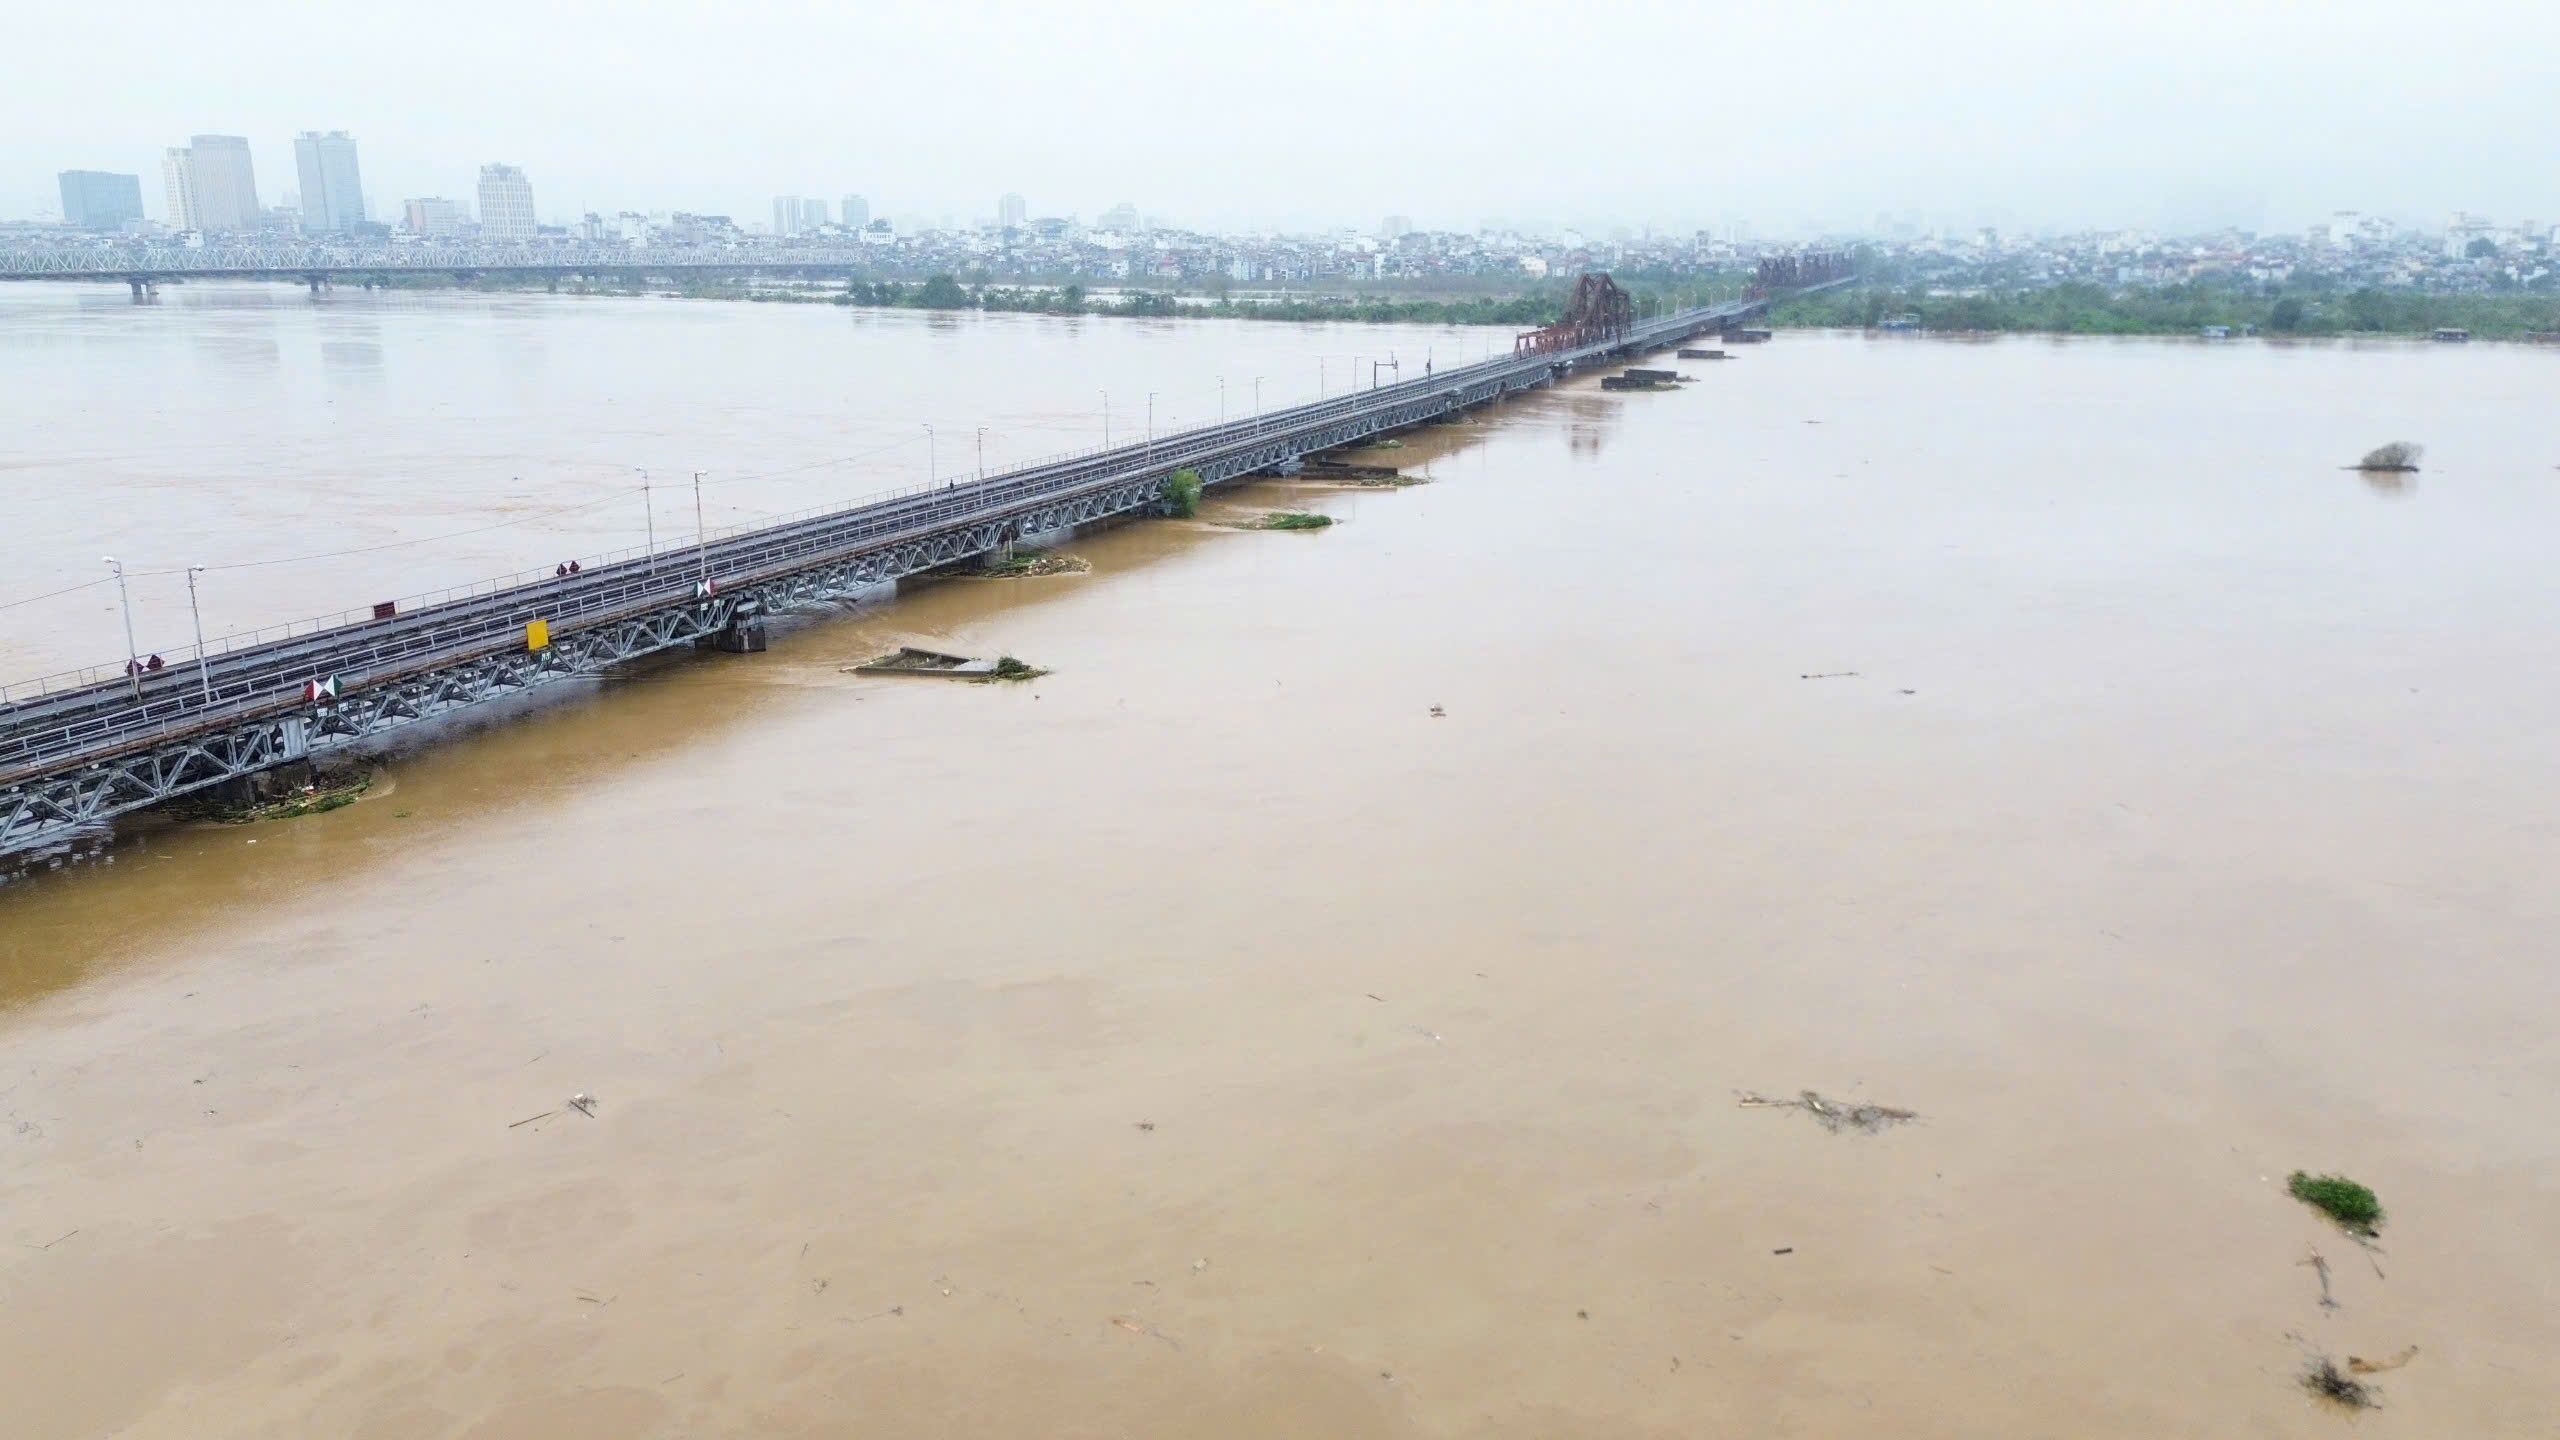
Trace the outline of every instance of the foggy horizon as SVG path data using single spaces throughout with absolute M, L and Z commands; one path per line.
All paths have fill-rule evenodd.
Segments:
M 2560 110 L 2547 70 L 2560 14 L 2465 1 L 2423 18 L 2364 0 L 2311 12 L 2284 5 L 2176 3 L 2069 13 L 2006 4 L 1933 17 L 1874 4 L 1828 13 L 1622 5 L 1577 11 L 1322 6 L 1281 15 L 1138 6 L 1099 21 L 973 5 L 867 15 L 783 6 L 750 20 L 576 5 L 540 13 L 464 0 L 426 22 L 255 1 L 221 17 L 154 1 L 108 13 L 56 9 L 20 18 L 25 54 L 53 62 L 14 87 L 0 157 L 0 216 L 56 214 L 56 173 L 77 168 L 140 174 L 149 214 L 162 219 L 159 156 L 198 132 L 247 136 L 264 205 L 294 189 L 293 136 L 342 128 L 357 139 L 371 219 L 418 195 L 471 201 L 479 165 L 499 160 L 525 169 L 546 223 L 588 212 L 693 210 L 760 224 L 776 195 L 865 196 L 874 213 L 921 225 L 991 216 L 1001 192 L 1024 194 L 1032 215 L 1093 215 L 1115 203 L 1204 230 L 1369 227 L 1392 213 L 1428 230 L 1472 230 L 1489 220 L 1683 229 L 1741 220 L 1764 232 L 1870 229 L 1880 214 L 1933 226 L 2290 230 L 2344 208 L 2432 225 L 2457 208 L 2507 219 L 2560 217 L 2549 144 Z M 1593 82 L 1613 43 L 1630 65 L 1695 78 Z

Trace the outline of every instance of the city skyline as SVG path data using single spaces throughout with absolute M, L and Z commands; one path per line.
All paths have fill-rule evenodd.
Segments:
M 190 46 L 130 56 L 73 86 L 41 72 L 0 100 L 0 216 L 55 212 L 54 177 L 65 168 L 144 174 L 169 138 L 207 129 L 245 135 L 271 175 L 292 136 L 316 125 L 362 136 L 375 215 L 409 195 L 464 193 L 475 166 L 499 154 L 542 180 L 543 221 L 627 210 L 763 215 L 773 196 L 841 186 L 888 215 L 977 220 L 1008 190 L 1032 196 L 1029 215 L 1093 214 L 1123 196 L 1200 228 L 1308 229 L 1410 216 L 1419 229 L 1469 228 L 1497 215 L 1680 229 L 1742 216 L 1765 228 L 1856 230 L 1878 212 L 2011 227 L 2299 228 L 2345 204 L 2410 220 L 2468 208 L 2495 214 L 2560 213 L 2546 147 L 2560 108 L 2536 61 L 2560 41 L 2560 15 L 2473 0 L 2452 0 L 2416 24 L 2377 0 L 2349 0 L 2309 27 L 2279 3 L 2042 8 L 1985 4 L 1949 14 L 1866 4 L 1844 19 L 1735 9 L 1602 8 L 1599 28 L 1679 70 L 1633 140 L 1508 97 L 1509 76 L 1553 74 L 1560 56 L 1555 27 L 1430 6 L 1360 13 L 1365 53 L 1432 55 L 1388 84 L 1327 49 L 1322 26 L 1259 28 L 1244 17 L 1182 11 L 1186 49 L 1105 46 L 1072 14 L 1006 15 L 1001 46 L 970 45 L 968 12 L 795 15 L 793 43 L 777 48 L 708 17 L 616 36 L 601 53 L 533 24 L 524 44 L 490 48 L 480 37 L 529 25 L 522 13 L 464 0 L 429 35 L 355 12 L 321 35 L 264 0 L 220 28 L 147 0 L 139 21 L 190 35 Z M 1166 123 L 1162 81 L 1194 53 L 1217 53 L 1223 89 L 1268 85 L 1294 96 L 1286 110 L 1239 109 L 1204 127 Z M 103 55 L 132 17 L 47 12 L 31 20 L 30 52 Z M 933 56 L 868 75 L 858 102 L 817 78 L 847 52 Z M 1397 135 L 1435 135 L 1429 165 L 1392 160 Z M 477 76 L 469 106 L 425 106 L 459 72 Z M 904 113 L 936 119 L 885 140 L 863 122 Z M 672 96 L 753 96 L 715 119 Z M 350 45 L 378 58 L 361 67 L 318 62 Z M 1002 98 L 953 108 L 950 93 Z
M 2495 232 L 2545 237 L 2553 229 L 2536 216 L 2498 216 L 2458 207 L 2438 220 L 2337 207 L 2294 227 L 2207 225 L 2187 230 L 2135 224 L 2009 226 L 1908 212 L 1878 211 L 1866 224 L 1774 226 L 1732 215 L 1692 228 L 1587 220 L 1487 217 L 1471 223 L 1423 223 L 1394 212 L 1367 223 L 1334 222 L 1291 228 L 1198 226 L 1119 200 L 1086 218 L 1082 211 L 1033 212 L 1020 191 L 1001 194 L 991 214 L 926 216 L 912 210 L 876 213 L 863 193 L 844 193 L 833 214 L 825 198 L 790 194 L 772 196 L 765 214 L 735 215 L 692 206 L 641 210 L 609 206 L 573 214 L 538 210 L 524 169 L 496 162 L 479 166 L 477 207 L 435 195 L 382 202 L 365 190 L 356 169 L 355 142 L 344 131 L 297 136 L 298 174 L 304 188 L 271 209 L 259 209 L 252 166 L 237 136 L 202 135 L 166 151 L 163 220 L 138 200 L 135 174 L 74 169 L 56 172 L 66 228 L 115 231 L 134 221 L 172 231 L 202 227 L 171 222 L 206 209 L 197 194 L 197 148 L 206 147 L 233 207 L 237 223 L 213 223 L 211 233 L 294 230 L 309 238 L 353 230 L 379 208 L 381 228 L 416 236 L 478 234 L 490 239 L 527 240 L 544 233 L 592 239 L 598 222 L 636 237 L 633 224 L 684 219 L 730 225 L 736 232 L 794 239 L 832 228 L 859 232 L 877 218 L 903 235 L 1054 227 L 1135 235 L 1156 232 L 1229 236 L 1363 236 L 1391 242 L 1408 235 L 1517 235 L 1555 239 L 1661 240 L 1693 235 L 1773 241 L 1903 240 L 2011 233 L 2048 239 L 2109 234 L 2190 241 L 2228 235 L 2377 238 L 2401 234 L 2443 234 L 2466 240 Z M 494 201 L 500 220 L 493 230 L 484 223 Z M 124 185 L 124 201 L 96 200 Z M 110 218 L 74 214 L 104 205 Z
M 823 197 L 774 194 L 762 205 L 725 210 L 702 202 L 642 207 L 612 203 L 527 209 L 528 219 L 509 216 L 503 233 L 525 239 L 539 227 L 573 228 L 586 214 L 724 215 L 744 229 L 794 236 L 834 223 L 858 230 L 875 218 L 893 218 L 901 230 L 999 228 L 1058 218 L 1103 230 L 1140 230 L 1158 225 L 1217 233 L 1363 233 L 1390 238 L 1409 232 L 1455 233 L 1513 229 L 1526 233 L 1677 233 L 1691 229 L 1825 236 L 1944 234 L 1991 228 L 2043 234 L 2093 233 L 2114 230 L 2197 235 L 2227 230 L 2271 234 L 2306 234 L 2345 214 L 2417 231 L 2440 227 L 2435 215 L 2337 205 L 2317 207 L 2290 224 L 2202 218 L 2187 224 L 2053 220 L 2027 224 L 2002 209 L 1968 215 L 1919 207 L 1876 211 L 1871 217 L 1772 219 L 1728 209 L 1692 226 L 1630 220 L 1618 216 L 1484 215 L 1476 217 L 1348 216 L 1293 225 L 1203 225 L 1119 198 L 1106 205 L 1034 208 L 1020 190 L 1005 190 L 993 205 L 957 213 L 915 205 L 877 208 L 864 192 L 845 192 L 832 216 Z M 210 202 L 215 232 L 256 230 L 271 213 L 258 198 L 254 176 L 257 140 L 237 135 L 196 134 L 186 146 L 164 146 L 161 189 L 146 189 L 141 219 L 173 230 L 207 228 L 186 219 L 206 212 L 195 151 L 209 146 L 219 192 Z M 346 130 L 303 131 L 290 140 L 300 189 L 275 209 L 296 209 L 304 234 L 346 231 L 369 220 L 408 230 L 407 200 L 386 199 L 361 180 L 355 139 Z M 57 192 L 74 176 L 139 177 L 142 172 L 63 167 L 47 173 Z M 524 180 L 524 168 L 484 162 L 472 168 L 483 183 L 494 169 Z M 2458 204 L 2440 213 L 2453 228 L 2482 212 Z M 480 224 L 480 209 L 461 205 L 445 224 Z M 46 205 L 34 216 L 0 216 L 0 222 L 72 218 Z M 2560 188 L 2535 213 L 2560 215 Z M 779 208 L 788 199 L 797 218 L 786 222 Z

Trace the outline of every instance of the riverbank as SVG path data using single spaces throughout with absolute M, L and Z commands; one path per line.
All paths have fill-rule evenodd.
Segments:
M 1775 326 L 1817 328 L 1905 328 L 1944 333 L 2037 333 L 2091 335 L 2195 335 L 2209 328 L 2282 336 L 2424 336 L 2443 328 L 2460 329 L 2479 339 L 2523 339 L 2537 333 L 2560 333 L 2560 294 L 2445 295 L 2373 290 L 2346 292 L 2286 291 L 2263 293 L 2200 285 L 2120 290 L 2088 285 L 2066 285 L 2040 289 L 1953 295 L 1882 288 L 1850 288 L 1794 299 L 1773 307 L 1768 322 Z
M 2525 340 L 2560 335 L 2560 295 L 2442 295 L 2385 291 L 2256 293 L 2202 286 L 2115 290 L 2083 284 L 1955 296 L 1884 288 L 1851 288 L 1780 302 L 1766 316 L 1774 328 L 1903 328 L 1934 333 L 2191 336 L 2215 328 L 2229 333 L 2303 337 L 2424 336 L 2449 327 L 2483 340 Z M 782 281 L 744 277 L 668 281 L 403 275 L 388 281 L 385 289 L 669 298 L 902 310 L 1421 326 L 1541 326 L 1561 317 L 1566 287 L 1551 282 L 1504 294 L 1406 295 L 1388 291 L 1245 299 L 1218 291 L 972 282 L 942 273 L 922 280 Z M 1632 280 L 1639 316 L 1739 297 L 1745 285 L 1737 278 Z
M 1570 285 L 1544 281 L 1505 292 L 1449 294 L 1440 286 L 1420 293 L 1374 290 L 1275 297 L 1239 297 L 1225 290 L 996 282 L 942 273 L 922 279 L 780 280 L 741 276 L 684 280 L 479 276 L 412 273 L 388 278 L 383 289 L 651 297 L 918 310 L 1156 318 L 1229 319 L 1302 323 L 1542 326 L 1561 318 Z M 1739 297 L 1745 283 L 1737 277 L 1630 282 L 1640 317 Z

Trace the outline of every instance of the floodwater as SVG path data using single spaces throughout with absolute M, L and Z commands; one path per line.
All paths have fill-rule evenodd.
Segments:
M 0 1424 L 14 1436 L 2335 1436 L 2546 1436 L 2560 1410 L 2560 1048 L 2553 1039 L 2560 597 L 2553 355 L 2496 347 L 1901 341 L 1787 334 L 1668 394 L 1601 395 L 1585 381 L 1408 442 L 1434 483 L 1390 493 L 1269 484 L 1221 500 L 1209 518 L 1305 505 L 1344 522 L 1306 535 L 1144 522 L 1076 540 L 1089 575 L 940 582 L 781 634 L 765 656 L 688 656 L 390 762 L 362 804 L 289 823 L 147 830 L 97 862 L 0 888 Z M 895 432 L 915 409 L 1068 419 L 1082 387 L 1188 388 L 1371 335 L 543 299 L 309 303 L 281 290 L 233 310 L 90 313 L 2 294 L 17 334 L 101 408 L 94 349 L 183 355 L 149 425 L 46 409 L 14 417 L 47 465 L 0 509 L 10 552 L 143 544 L 66 526 L 65 486 L 175 504 L 191 466 L 224 477 L 187 524 L 339 506 L 391 530 L 470 521 L 468 499 L 390 484 L 396 455 L 555 456 L 590 445 L 764 467 Z M 301 489 L 268 496 L 237 427 L 189 455 L 201 386 L 273 385 Z M 1015 688 L 850 676 L 842 667 L 909 638 L 1053 668 Z M 2295 1167 L 2365 1179 L 2391 1212 L 2368 1252 L 2283 1195 Z M 2304 1362 L 2416 1348 L 2352 1420 L 2298 1387 Z M 1874 1136 L 1735 1101 L 1808 1090 L 1920 1112 Z M 351 314 L 380 335 L 368 379 L 276 380 Z M 2431 446 L 2415 483 L 2381 490 L 2337 466 L 2392 437 Z M 584 361 L 649 381 L 611 413 L 562 405 Z M 311 412 L 355 391 L 362 425 Z

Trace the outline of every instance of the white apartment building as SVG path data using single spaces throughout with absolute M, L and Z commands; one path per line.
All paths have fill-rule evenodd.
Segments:
M 525 240 L 534 237 L 536 226 L 533 197 L 529 182 L 523 171 L 511 165 L 492 162 L 481 167 L 478 185 L 478 200 L 482 236 L 494 239 Z

